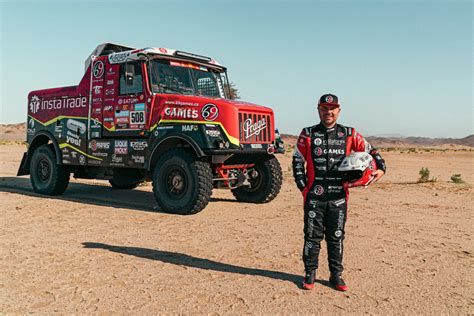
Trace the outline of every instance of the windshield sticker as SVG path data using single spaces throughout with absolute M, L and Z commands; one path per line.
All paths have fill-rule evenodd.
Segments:
M 176 66 L 181 67 L 190 68 L 198 70 L 205 71 L 207 72 L 208 70 L 206 67 L 200 66 L 190 63 L 178 62 L 170 61 L 170 65 L 172 66 Z

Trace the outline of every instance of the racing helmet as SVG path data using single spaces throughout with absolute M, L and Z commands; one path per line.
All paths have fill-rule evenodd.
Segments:
M 345 157 L 341 164 L 338 168 L 342 175 L 343 181 L 348 182 L 348 187 L 367 186 L 372 183 L 375 177 L 371 174 L 377 170 L 376 164 L 373 158 L 369 153 L 363 152 L 354 152 L 349 155 Z

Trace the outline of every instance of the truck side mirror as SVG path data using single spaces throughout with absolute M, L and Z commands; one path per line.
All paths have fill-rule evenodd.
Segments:
M 135 75 L 135 68 L 134 64 L 125 63 L 125 82 L 127 86 L 133 86 L 133 83 Z

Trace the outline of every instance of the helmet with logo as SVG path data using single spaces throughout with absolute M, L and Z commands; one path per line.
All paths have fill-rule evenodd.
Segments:
M 374 176 L 371 174 L 377 169 L 376 164 L 372 156 L 365 152 L 352 152 L 349 156 L 345 157 L 338 169 L 342 174 L 343 181 L 348 181 L 348 187 L 367 186 L 374 180 Z
M 321 96 L 318 102 L 318 106 L 321 105 L 331 105 L 340 106 L 339 101 L 337 96 L 333 94 L 325 94 Z

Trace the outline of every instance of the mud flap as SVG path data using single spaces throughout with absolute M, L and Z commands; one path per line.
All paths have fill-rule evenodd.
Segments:
M 28 162 L 28 157 L 27 152 L 25 152 L 21 161 L 19 169 L 17 173 L 17 176 L 21 176 L 30 174 Z

